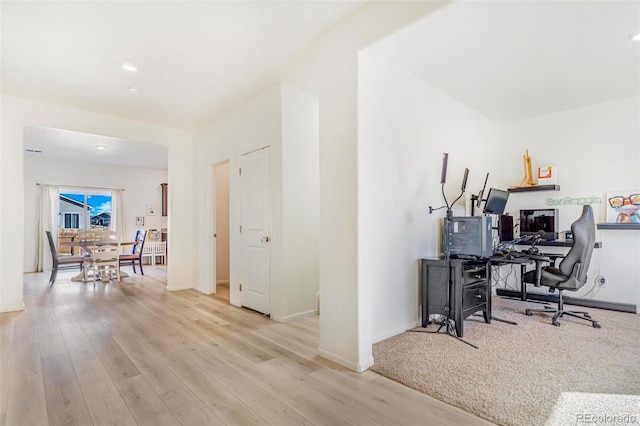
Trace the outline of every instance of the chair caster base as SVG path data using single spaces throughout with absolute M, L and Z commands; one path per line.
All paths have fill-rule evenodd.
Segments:
M 560 327 L 561 324 L 557 321 L 552 321 L 552 324 L 557 327 Z
M 593 327 L 599 329 L 602 327 L 597 323 L 593 323 Z
M 533 315 L 531 311 L 527 310 L 526 309 L 526 314 L 527 316 L 531 316 Z

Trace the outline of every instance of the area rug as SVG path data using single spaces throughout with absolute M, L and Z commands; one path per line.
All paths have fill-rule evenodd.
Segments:
M 640 315 L 585 308 L 601 325 L 602 329 L 595 329 L 589 323 L 568 317 L 560 318 L 561 327 L 552 326 L 550 314 L 535 314 L 530 317 L 523 314 L 526 308 L 537 308 L 539 304 L 499 298 L 493 298 L 493 317 L 518 323 L 514 325 L 496 321 L 486 325 L 480 317 L 469 317 L 464 324 L 464 340 L 476 345 L 476 349 L 448 335 L 431 333 L 436 329 L 430 327 L 422 332 L 406 332 L 374 345 L 374 371 L 426 394 L 500 425 L 517 426 L 560 424 L 570 419 L 570 424 L 579 424 L 589 416 L 625 415 L 634 416 L 640 424 Z M 576 404 L 570 395 L 589 395 Z

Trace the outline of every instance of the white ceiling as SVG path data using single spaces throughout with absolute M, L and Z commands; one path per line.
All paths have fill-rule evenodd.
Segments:
M 137 1 L 123 2 L 2 2 L 1 6 L 1 86 L 4 93 L 191 130 L 207 122 L 217 114 L 277 83 L 284 64 L 329 26 L 348 15 L 365 2 L 338 1 L 174 2 Z M 455 98 L 495 120 L 504 122 L 639 94 L 640 43 L 628 41 L 629 34 L 640 31 L 640 1 L 463 1 L 447 5 L 366 50 L 368 54 L 378 55 L 399 64 Z M 25 148 L 42 150 L 44 156 L 102 162 L 106 159 L 121 164 L 149 162 L 145 167 L 166 168 L 166 148 L 56 129 L 29 128 Z M 134 74 L 123 71 L 118 65 L 124 61 L 134 62 L 140 70 Z M 131 84 L 141 89 L 135 94 L 126 90 Z M 97 151 L 95 145 L 109 146 L 109 150 Z
M 30 2 L 1 2 L 1 79 L 3 93 L 90 110 L 127 118 L 192 130 L 217 114 L 277 83 L 280 69 L 287 60 L 310 42 L 329 26 L 362 5 L 363 1 L 257 2 L 151 2 Z M 30 127 L 25 130 L 25 149 L 43 151 L 39 153 L 26 151 L 25 155 L 29 155 L 95 163 L 167 169 L 167 147 L 63 130 Z M 137 64 L 138 73 L 129 73 L 119 68 L 122 61 Z M 130 93 L 128 86 L 138 86 L 139 93 Z M 95 149 L 96 145 L 107 146 L 105 151 Z
M 2 91 L 6 93 L 179 128 L 192 129 L 232 106 L 277 83 L 280 69 L 289 58 L 307 45 L 324 30 L 362 5 L 363 1 L 199 1 L 57 2 L 3 2 L 1 15 Z M 132 74 L 120 69 L 119 64 L 125 61 L 137 64 L 139 72 Z M 130 85 L 140 87 L 137 94 L 128 91 Z
M 640 42 L 631 41 L 629 36 L 640 31 L 640 1 L 466 1 L 447 5 L 408 27 L 367 49 L 368 54 L 379 56 L 402 66 L 429 83 L 488 117 L 499 122 L 507 122 L 631 96 L 638 95 L 640 75 Z
M 168 170 L 168 151 L 166 146 L 155 144 L 131 141 L 127 140 L 60 129 L 30 126 L 25 126 L 24 134 L 25 155 L 37 157 L 45 157 L 77 162 Z M 99 150 L 95 146 L 104 146 L 105 150 Z

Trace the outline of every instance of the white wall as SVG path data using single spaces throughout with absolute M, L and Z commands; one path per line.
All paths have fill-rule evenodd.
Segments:
M 168 146 L 169 163 L 168 167 L 169 195 L 169 232 L 171 264 L 168 268 L 168 289 L 192 288 L 193 280 L 195 237 L 194 221 L 193 162 L 193 137 L 189 132 L 67 107 L 39 102 L 3 95 L 1 99 L 1 134 L 2 156 L 0 160 L 0 195 L 2 210 L 0 233 L 2 237 L 0 277 L 0 312 L 23 309 L 23 304 L 24 236 L 24 188 L 23 184 L 24 126 L 31 125 L 59 128 L 144 142 L 156 143 Z
M 499 163 L 495 154 L 499 147 L 501 130 L 499 125 L 435 88 L 404 69 L 380 59 L 361 54 L 359 88 L 360 134 L 358 149 L 358 185 L 359 279 L 371 284 L 372 304 L 372 333 L 374 343 L 414 327 L 419 319 L 418 302 L 419 258 L 438 256 L 441 251 L 442 219 L 446 209 L 429 214 L 428 206 L 440 207 L 444 205 L 440 180 L 443 151 L 449 153 L 448 171 L 445 192 L 450 203 L 459 195 L 465 166 L 470 169 L 466 195 L 455 206 L 454 213 L 463 214 L 466 196 L 481 189 L 486 173 L 498 168 Z
M 230 170 L 229 163 L 225 163 L 215 166 L 215 191 L 216 197 L 215 201 L 216 205 L 215 211 L 216 255 L 216 283 L 229 283 L 229 275 L 230 271 L 229 264 L 229 239 L 230 235 L 229 210 L 229 176 Z
M 505 124 L 500 155 L 502 170 L 502 187 L 518 184 L 523 176 L 521 157 L 527 148 L 532 158 L 534 175 L 538 167 L 551 165 L 557 167 L 560 191 L 511 194 L 506 209 L 518 218 L 519 209 L 540 208 L 558 208 L 561 231 L 570 229 L 570 225 L 581 213 L 581 205 L 568 205 L 548 206 L 547 198 L 561 199 L 567 197 L 599 197 L 603 203 L 593 205 L 596 222 L 604 222 L 606 210 L 606 193 L 611 191 L 640 189 L 640 170 L 638 163 L 640 156 L 640 111 L 638 96 Z M 605 286 L 587 296 L 599 300 L 640 305 L 640 231 L 626 230 L 598 230 L 596 239 L 603 242 L 603 249 L 595 249 L 588 274 L 590 282 L 580 291 L 569 295 L 582 298 L 593 286 L 593 280 L 600 275 L 604 276 L 607 282 Z
M 32 272 L 36 270 L 37 247 L 37 213 L 38 183 L 72 186 L 82 186 L 125 189 L 123 197 L 125 220 L 125 229 L 131 240 L 135 235 L 135 230 L 140 229 L 135 226 L 135 216 L 145 216 L 145 229 L 155 228 L 159 230 L 167 226 L 167 217 L 160 216 L 160 209 L 157 216 L 146 216 L 146 205 L 150 204 L 161 205 L 161 188 L 160 184 L 167 181 L 167 170 L 162 170 L 80 163 L 56 159 L 40 158 L 34 155 L 24 155 L 24 177 L 25 235 L 24 268 L 25 272 Z
M 216 257 L 215 246 L 210 239 L 214 231 L 213 227 L 215 223 L 210 175 L 212 166 L 229 160 L 230 174 L 229 182 L 230 198 L 230 303 L 240 305 L 239 293 L 240 249 L 239 219 L 240 205 L 240 197 L 237 189 L 239 184 L 238 170 L 242 154 L 267 146 L 271 146 L 271 191 L 274 200 L 281 198 L 281 186 L 279 176 L 274 176 L 274 172 L 280 169 L 281 113 L 280 109 L 281 95 L 279 87 L 274 87 L 224 114 L 204 129 L 197 137 L 197 148 L 198 198 L 201 202 L 201 206 L 198 210 L 198 226 L 200 230 L 197 240 L 198 248 L 198 290 L 209 295 L 213 290 L 212 285 L 215 281 L 215 276 L 212 277 L 212 263 Z M 272 251 L 276 250 L 281 241 L 273 238 Z M 272 268 L 272 284 L 274 270 Z
M 330 28 L 292 62 L 287 70 L 287 81 L 300 82 L 306 87 L 317 87 L 320 100 L 320 216 L 319 263 L 320 287 L 320 335 L 319 354 L 356 371 L 363 371 L 373 364 L 371 334 L 371 297 L 369 284 L 358 278 L 357 200 L 358 80 L 358 54 L 359 50 L 415 20 L 443 6 L 447 2 L 369 2 L 347 18 Z M 318 76 L 317 86 L 312 82 L 314 74 Z
M 271 317 L 278 321 L 286 321 L 315 312 L 318 275 L 317 239 L 318 235 L 318 175 L 318 97 L 301 90 L 286 86 L 276 86 L 233 109 L 210 124 L 199 137 L 198 155 L 200 182 L 204 183 L 212 165 L 229 160 L 231 173 L 229 182 L 230 194 L 230 303 L 241 305 L 239 289 L 241 242 L 239 214 L 240 210 L 238 167 L 241 155 L 265 146 L 270 146 L 272 210 L 271 261 Z M 212 231 L 202 233 L 199 242 L 200 254 L 199 265 L 199 290 L 206 293 L 211 292 L 212 261 L 216 255 L 210 251 L 214 248 L 209 239 Z M 211 228 L 213 212 L 211 208 L 200 209 L 199 223 L 203 229 Z M 212 192 L 209 185 L 200 185 L 201 200 L 210 200 Z M 210 207 L 214 203 L 202 202 Z
M 275 320 L 286 321 L 302 315 L 307 315 L 316 311 L 316 295 L 319 289 L 318 261 L 319 216 L 319 101 L 317 95 L 286 85 L 282 89 L 282 235 L 283 243 L 282 258 L 283 266 L 282 285 L 273 295 L 272 302 L 281 316 L 271 315 Z

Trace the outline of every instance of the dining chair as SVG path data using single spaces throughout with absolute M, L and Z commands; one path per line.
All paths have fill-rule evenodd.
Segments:
M 93 271 L 92 272 L 94 288 L 96 284 L 96 278 L 100 275 L 101 280 L 112 279 L 114 271 L 118 281 L 120 281 L 119 257 L 120 251 L 120 246 L 119 241 L 110 241 L 104 241 L 99 245 L 94 246 L 90 248 L 91 256 L 85 259 L 85 275 L 87 270 Z
M 80 268 L 82 270 L 84 266 L 84 257 L 80 256 L 71 256 L 69 255 L 59 256 L 56 249 L 51 232 L 45 230 L 48 241 L 52 256 L 52 270 L 51 275 L 49 281 L 50 285 L 53 285 L 57 277 L 57 273 L 61 266 L 68 265 L 75 265 L 77 264 Z
M 132 253 L 128 254 L 120 254 L 119 259 L 120 265 L 132 265 L 134 273 L 136 273 L 136 262 L 139 266 L 142 275 L 144 275 L 142 264 L 142 256 L 145 242 L 146 238 L 146 230 L 138 230 L 136 233 L 135 242 L 132 249 Z

